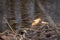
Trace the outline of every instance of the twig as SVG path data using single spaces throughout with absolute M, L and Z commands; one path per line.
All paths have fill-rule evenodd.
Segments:
M 43 6 L 41 4 L 39 0 L 37 0 L 37 3 L 39 7 L 43 12 L 47 18 L 47 19 L 50 23 L 55 29 L 55 31 L 59 37 L 59 34 L 57 30 L 58 30 L 57 26 L 51 17 L 50 15 L 49 17 L 49 15 L 45 10 Z
M 4 18 L 5 22 L 6 22 L 13 33 L 15 33 L 13 29 L 10 25 L 5 17 Z

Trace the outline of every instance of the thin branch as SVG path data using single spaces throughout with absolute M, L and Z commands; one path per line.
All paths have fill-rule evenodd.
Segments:
M 40 2 L 41 1 L 37 0 L 37 3 L 39 7 L 43 12 L 45 15 L 47 19 L 50 23 L 55 29 L 56 32 L 59 36 L 57 29 L 58 31 L 58 27 L 57 26 L 51 17 L 51 15 L 50 17 L 47 11 L 46 12 L 43 6 Z
M 13 33 L 15 33 L 13 29 L 10 25 L 5 17 L 4 18 L 5 22 L 6 22 Z

